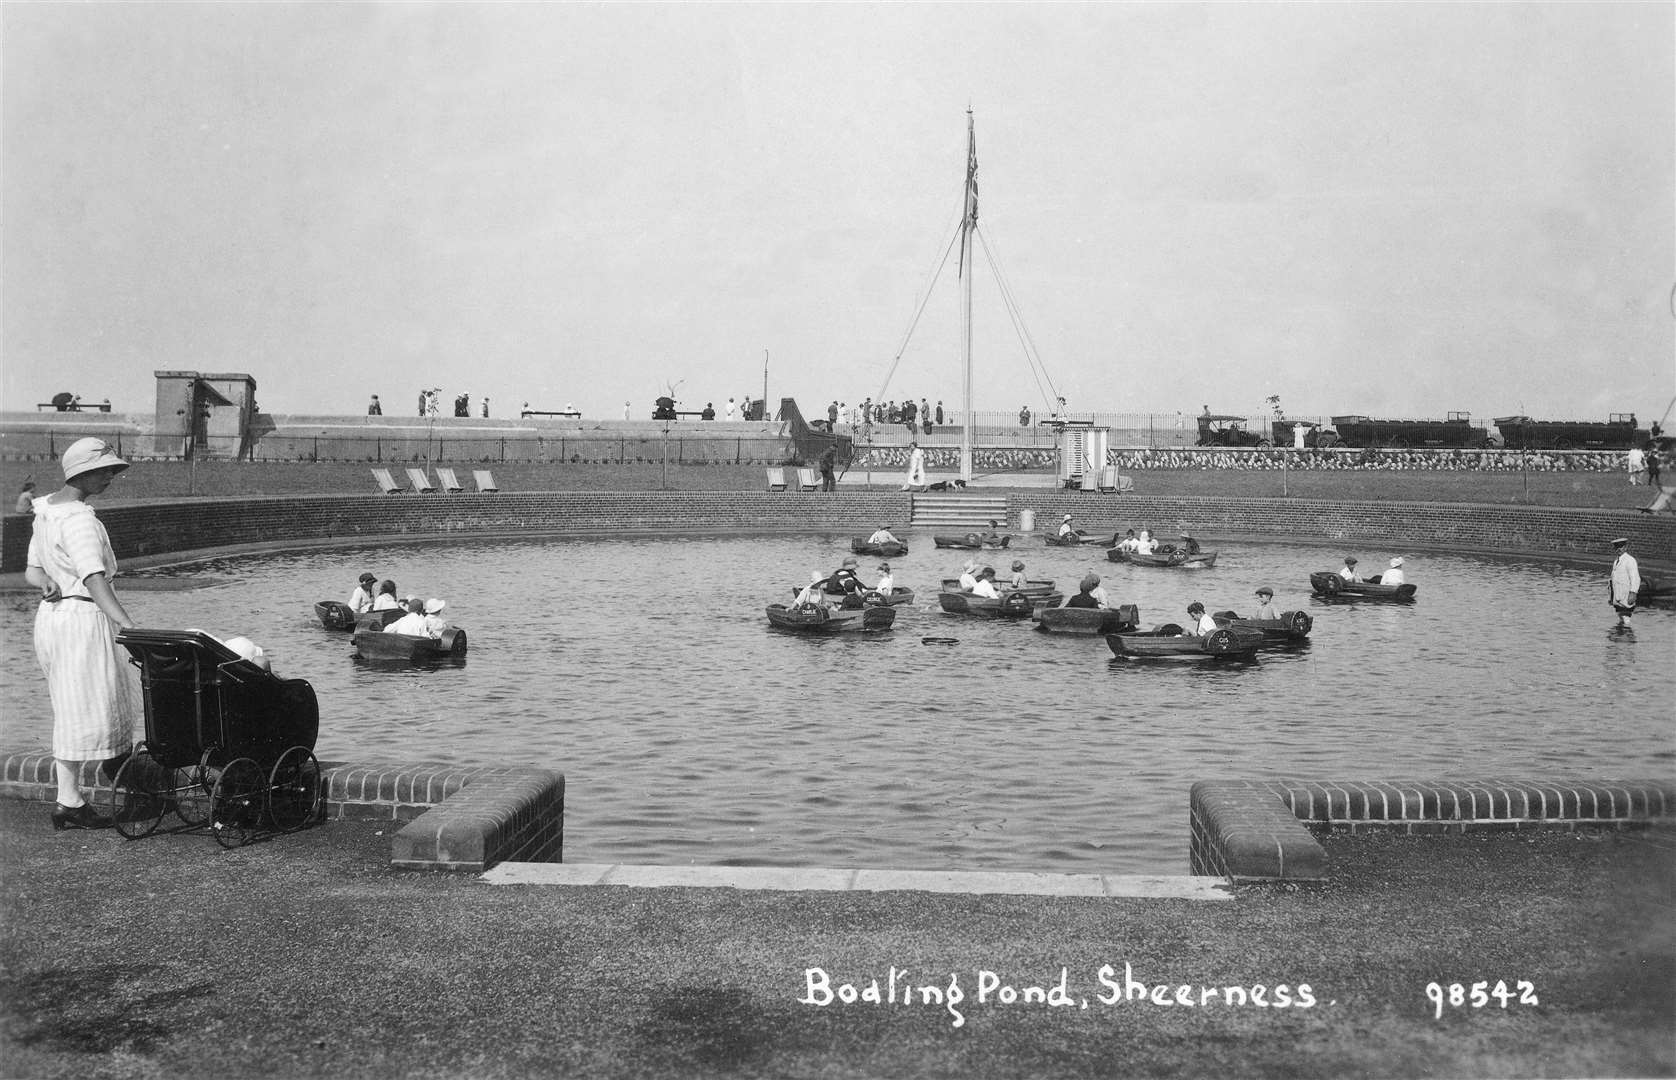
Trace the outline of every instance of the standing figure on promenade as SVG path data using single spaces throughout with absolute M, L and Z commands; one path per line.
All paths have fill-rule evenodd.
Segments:
M 819 463 L 823 492 L 835 492 L 836 488 L 835 468 L 836 456 L 836 446 L 829 446 L 820 454 Z
M 135 726 L 144 709 L 137 674 L 116 642 L 117 631 L 136 625 L 111 586 L 118 571 L 109 536 L 86 500 L 105 491 L 117 476 L 129 467 L 102 439 L 84 438 L 76 441 L 61 455 L 64 487 L 34 503 L 35 519 L 26 562 L 25 578 L 42 596 L 33 622 L 36 657 L 47 679 L 54 720 L 53 741 L 58 800 L 51 817 L 54 830 L 105 828 L 113 823 L 87 805 L 78 781 L 83 761 L 100 761 L 107 772 L 133 749 Z
M 924 452 L 916 442 L 910 442 L 907 478 L 905 489 L 915 491 L 924 489 L 927 483 L 926 478 Z
M 382 415 L 382 408 L 380 400 L 377 394 L 372 394 L 367 409 L 367 415 L 375 416 Z
M 1641 586 L 1637 560 L 1628 551 L 1629 540 L 1625 536 L 1612 540 L 1616 555 L 1612 567 L 1609 582 L 1609 602 L 1618 616 L 1618 629 L 1629 629 Z

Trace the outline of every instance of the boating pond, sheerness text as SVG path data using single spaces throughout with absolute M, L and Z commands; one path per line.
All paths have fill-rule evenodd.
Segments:
M 1207 778 L 1387 779 L 1468 777 L 1669 778 L 1676 756 L 1670 721 L 1676 698 L 1676 612 L 1642 609 L 1632 635 L 1614 634 L 1604 585 L 1609 552 L 1592 568 L 1475 556 L 1210 541 L 1222 554 L 1211 570 L 1162 570 L 1107 563 L 1103 548 L 1053 549 L 1031 535 L 987 559 L 1005 576 L 1013 558 L 1066 589 L 1094 568 L 1115 602 L 1139 604 L 1143 624 L 1186 621 L 1186 604 L 1249 612 L 1257 585 L 1273 586 L 1278 607 L 1313 614 L 1311 644 L 1240 665 L 1116 660 L 1102 638 L 1041 634 L 1030 624 L 942 614 L 933 594 L 969 553 L 933 548 L 929 534 L 909 531 L 911 554 L 891 560 L 897 581 L 919 593 L 887 633 L 812 638 L 769 629 L 763 608 L 848 555 L 849 534 L 736 538 L 486 541 L 251 555 L 135 575 L 212 577 L 209 589 L 122 592 L 139 625 L 248 635 L 266 649 L 278 675 L 307 678 L 320 696 L 322 761 L 544 765 L 566 774 L 565 861 L 1186 873 L 1189 785 Z M 316 599 L 345 599 L 363 569 L 397 582 L 401 593 L 443 598 L 471 641 L 464 665 L 375 667 L 352 658 L 350 635 L 321 628 L 311 609 Z M 7 748 L 50 747 L 50 705 L 29 645 L 33 597 L 11 594 L 0 618 L 11 646 L 0 679 Z M 1327 604 L 1309 598 L 1308 571 L 1336 568 L 1349 552 L 1371 573 L 1400 553 L 1419 596 L 1415 605 Z M 871 582 L 878 559 L 862 558 L 863 577 Z

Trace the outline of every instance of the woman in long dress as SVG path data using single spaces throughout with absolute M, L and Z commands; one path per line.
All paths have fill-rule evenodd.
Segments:
M 906 489 L 915 490 L 925 487 L 927 482 L 925 470 L 924 453 L 922 449 L 918 447 L 917 442 L 910 442 L 910 450 Z
M 54 717 L 53 742 L 58 803 L 51 816 L 54 829 L 107 827 L 111 820 L 94 812 L 81 793 L 79 778 L 85 761 L 111 762 L 132 751 L 135 727 L 143 706 L 137 679 L 115 634 L 135 625 L 111 586 L 118 569 L 108 534 L 85 499 L 103 492 L 128 465 L 101 440 L 86 437 L 72 444 L 61 457 L 65 486 L 34 503 L 34 523 L 26 564 L 25 578 L 42 593 L 34 624 L 34 643 L 39 664 L 47 678 Z

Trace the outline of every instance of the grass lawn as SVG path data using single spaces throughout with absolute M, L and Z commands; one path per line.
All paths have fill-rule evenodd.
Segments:
M 1138 495 L 1232 498 L 1245 497 L 1474 503 L 1632 509 L 1651 500 L 1648 487 L 1630 485 L 1622 472 L 1511 473 L 1430 471 L 1310 471 L 1160 470 L 1130 472 Z M 137 499 L 265 495 L 377 493 L 368 462 L 201 462 L 196 469 L 180 461 L 141 461 L 121 477 L 101 501 L 102 505 Z M 679 491 L 757 491 L 765 489 L 764 470 L 756 465 L 670 465 L 667 470 L 658 462 L 619 465 L 515 462 L 477 464 L 491 469 L 502 491 L 642 491 L 666 488 Z M 56 462 L 0 461 L 0 486 L 9 504 L 25 478 L 32 478 L 46 491 L 60 482 Z M 875 473 L 874 490 L 897 490 L 900 477 Z M 851 471 L 840 490 L 858 490 L 863 475 Z M 469 489 L 472 463 L 457 463 L 454 468 Z M 400 466 L 392 466 L 397 478 L 406 481 Z

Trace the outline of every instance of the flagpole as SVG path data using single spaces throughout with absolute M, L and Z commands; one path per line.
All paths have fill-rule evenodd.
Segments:
M 969 106 L 968 113 L 969 147 L 968 170 L 965 194 L 965 212 L 963 217 L 961 266 L 963 271 L 962 306 L 963 336 L 963 413 L 961 459 L 961 479 L 968 484 L 972 479 L 972 458 L 971 425 L 973 413 L 972 390 L 972 235 L 976 228 L 977 206 L 975 131 L 973 113 Z

